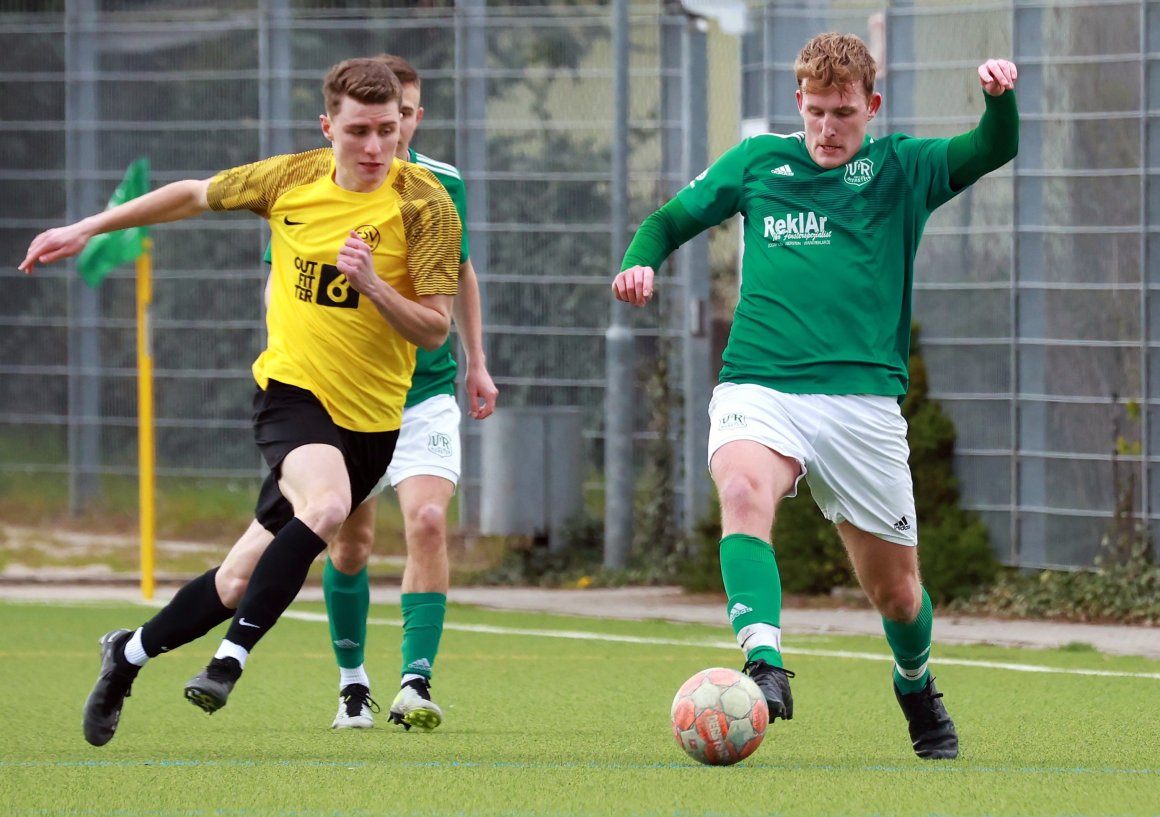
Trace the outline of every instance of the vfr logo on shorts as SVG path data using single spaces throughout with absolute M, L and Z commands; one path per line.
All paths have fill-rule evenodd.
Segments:
M 745 428 L 747 425 L 745 415 L 738 413 L 729 413 L 722 417 L 718 424 L 719 429 L 725 430 L 730 429 Z
M 439 432 L 428 434 L 428 450 L 432 453 L 445 458 L 452 457 L 451 442 L 449 435 Z

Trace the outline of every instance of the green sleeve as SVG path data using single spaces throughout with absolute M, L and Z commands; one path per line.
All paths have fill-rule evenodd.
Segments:
M 672 252 L 685 242 L 712 226 L 694 219 L 679 200 L 674 198 L 647 217 L 636 232 L 626 252 L 621 265 L 622 271 L 636 265 L 647 266 L 656 270 Z
M 978 126 L 969 132 L 951 138 L 948 145 L 947 158 L 951 184 L 954 189 L 958 190 L 970 185 L 987 173 L 998 168 L 1015 157 L 1018 151 L 1019 131 L 1018 112 L 1014 90 L 1010 90 L 998 96 L 985 95 L 985 110 Z
M 465 263 L 470 255 L 470 246 L 467 225 L 467 200 L 465 186 L 461 178 L 445 174 L 435 174 L 447 191 L 452 200 L 461 221 L 461 235 L 460 264 Z

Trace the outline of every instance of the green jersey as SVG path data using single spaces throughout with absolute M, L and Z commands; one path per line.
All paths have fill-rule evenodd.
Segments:
M 437 350 L 430 352 L 418 348 L 416 352 L 416 365 L 412 377 L 412 382 L 406 398 L 405 407 L 413 406 L 433 396 L 441 394 L 453 394 L 457 368 L 450 338 Z M 461 222 L 462 230 L 460 253 L 460 264 L 464 263 L 469 257 L 469 239 L 467 233 L 467 208 L 465 187 L 459 172 L 454 166 L 436 161 L 409 148 L 409 161 L 433 172 L 447 191 L 455 206 Z M 268 245 L 264 258 L 267 264 L 272 262 L 271 249 Z
M 917 246 L 930 213 L 957 193 L 950 187 L 946 139 L 918 139 L 895 133 L 877 141 L 868 137 L 861 150 L 844 166 L 821 169 L 809 155 L 803 134 L 763 134 L 749 138 L 732 148 L 677 195 L 691 217 L 710 226 L 741 212 L 745 224 L 740 296 L 723 361 L 720 382 L 754 383 L 787 393 L 902 395 L 907 389 L 913 267 Z
M 453 394 L 457 367 L 450 337 L 439 349 L 429 352 L 419 348 L 416 354 L 416 366 L 412 379 L 412 385 L 406 399 L 405 407 L 411 407 L 438 394 Z M 454 166 L 434 160 L 409 148 L 409 160 L 431 171 L 445 187 L 458 212 L 463 230 L 460 251 L 460 264 L 464 263 L 469 257 L 469 240 L 467 232 L 467 207 L 465 187 L 459 171 Z

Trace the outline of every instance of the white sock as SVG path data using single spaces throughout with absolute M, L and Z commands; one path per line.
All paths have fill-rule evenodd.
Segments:
M 125 656 L 127 661 L 139 667 L 144 665 L 150 658 L 146 653 L 142 644 L 142 632 L 143 628 L 139 627 L 131 636 L 125 646 L 124 650 Z
M 929 662 L 924 662 L 921 666 L 915 669 L 906 669 L 895 663 L 895 669 L 901 677 L 911 681 L 918 681 L 928 672 Z
M 215 659 L 226 658 L 235 658 L 243 669 L 248 656 L 248 651 L 244 648 L 237 644 L 228 640 L 223 640 L 214 656 Z
M 360 684 L 370 689 L 369 677 L 365 669 L 365 664 L 360 664 L 357 668 L 351 668 L 339 667 L 340 671 L 340 691 L 350 684 Z
M 766 623 L 756 623 L 744 627 L 736 634 L 737 642 L 747 657 L 756 647 L 771 647 L 780 654 L 781 650 L 781 628 Z
M 402 674 L 400 686 L 404 686 L 411 681 L 418 679 L 422 679 L 424 682 L 429 684 L 429 679 L 421 675 L 413 673 Z

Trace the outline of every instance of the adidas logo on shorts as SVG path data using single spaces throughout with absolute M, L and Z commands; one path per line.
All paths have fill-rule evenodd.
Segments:
M 894 529 L 900 532 L 908 531 L 912 528 L 905 515 L 893 524 Z

